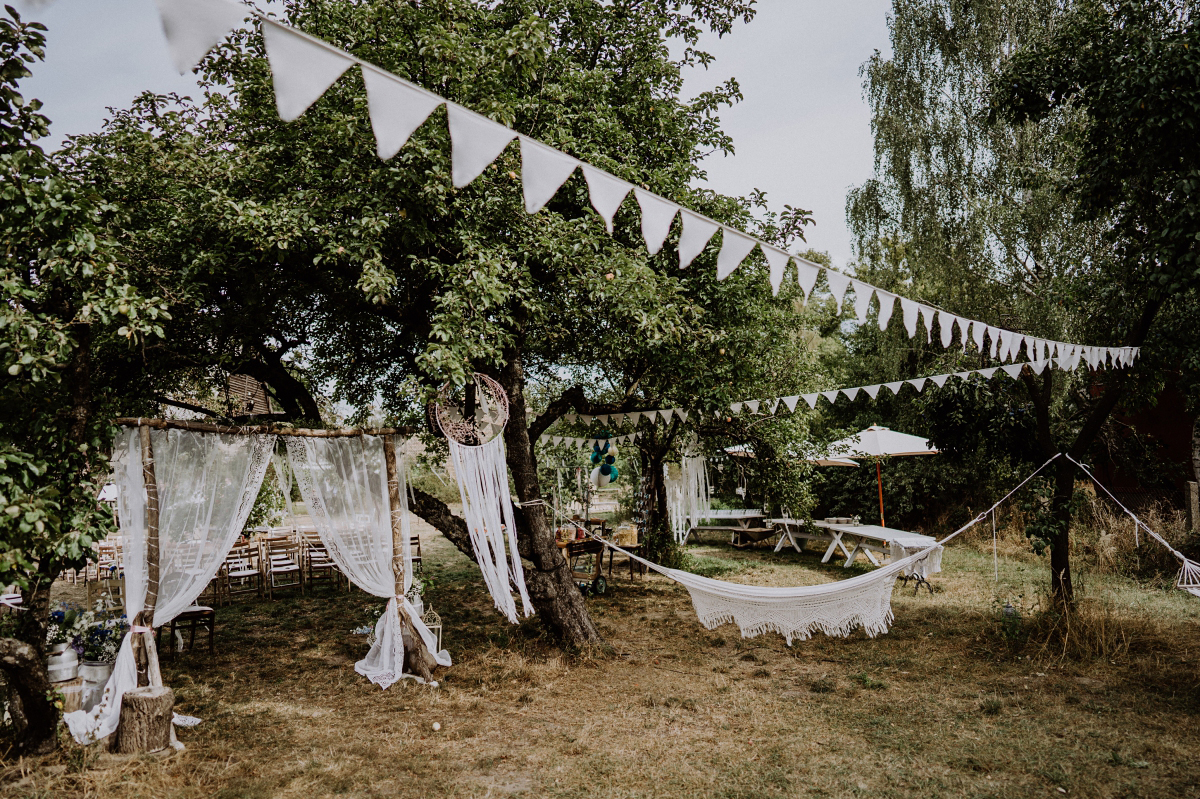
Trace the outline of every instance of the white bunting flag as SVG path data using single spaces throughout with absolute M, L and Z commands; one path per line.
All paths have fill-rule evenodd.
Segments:
M 735 414 L 739 414 L 743 406 L 743 402 L 735 402 L 730 405 L 730 410 Z
M 919 318 L 919 306 L 915 301 L 902 297 L 899 298 L 903 314 L 903 323 L 909 338 L 914 338 Z
M 836 303 L 838 313 L 841 313 L 843 298 L 846 291 L 850 284 L 851 278 L 833 269 L 826 268 L 825 273 L 832 295 Z
M 952 374 L 951 376 L 956 377 L 964 381 L 968 380 L 972 373 L 973 372 L 965 371 L 963 372 L 957 372 Z
M 951 375 L 947 374 L 943 374 L 930 377 L 930 380 L 934 383 L 939 387 L 943 387 Z
M 242 26 L 251 11 L 244 6 L 219 0 L 157 0 L 158 9 L 173 64 L 181 75 L 193 69 L 204 56 L 233 30 Z
M 1021 363 L 1008 365 L 1004 366 L 1001 369 L 1013 379 L 1018 379 L 1021 372 L 1025 364 Z
M 1000 329 L 988 325 L 987 332 L 991 343 L 990 356 L 995 360 L 998 356 L 1000 344 Z
M 586 425 L 590 425 L 594 417 L 587 415 L 581 415 L 580 420 Z
M 790 412 L 794 412 L 797 404 L 800 398 L 798 395 L 785 397 L 783 399 L 783 404 L 787 407 Z
M 842 389 L 841 391 L 849 400 L 853 401 L 856 397 L 860 390 L 859 386 L 847 389 Z
M 452 141 L 452 182 L 455 188 L 462 188 L 479 176 L 500 154 L 516 135 L 511 129 L 453 103 L 447 103 L 450 136 Z
M 919 306 L 927 332 L 927 343 L 932 343 L 932 328 L 935 311 L 931 308 L 924 305 Z
M 938 318 L 941 341 L 943 348 L 949 348 L 953 340 L 953 329 L 956 317 L 943 311 L 938 311 Z
M 741 232 L 731 228 L 723 227 L 723 239 L 717 262 L 717 280 L 723 280 L 740 266 L 743 260 L 747 257 L 757 244 L 756 240 Z
M 973 341 L 975 342 L 976 348 L 981 354 L 984 350 L 984 334 L 987 328 L 982 322 L 974 321 L 970 323 L 972 328 L 971 332 Z
M 294 121 L 333 84 L 354 62 L 349 56 L 318 40 L 307 37 L 288 27 L 263 19 L 261 29 L 271 70 L 278 114 L 283 121 Z
M 522 185 L 526 211 L 532 214 L 538 212 L 548 203 L 580 164 L 578 160 L 527 137 L 521 136 L 519 140 L 522 160 Z
M 969 340 L 969 320 L 955 316 L 954 320 L 958 327 L 959 331 L 959 337 L 962 345 L 962 349 L 965 354 Z
M 613 217 L 632 187 L 630 184 L 604 171 L 583 163 L 581 168 L 589 189 L 591 203 L 604 222 L 608 232 L 613 233 Z
M 377 145 L 377 153 L 381 159 L 387 160 L 395 156 L 411 135 L 443 101 L 435 95 L 421 90 L 371 66 L 362 65 L 362 75 L 367 93 L 369 115 Z
M 609 419 L 609 415 L 599 415 L 595 417 L 601 424 L 608 424 Z
M 687 268 L 690 264 L 702 251 L 720 226 L 705 218 L 686 209 L 680 209 L 682 224 L 679 246 L 680 268 Z
M 990 379 L 995 373 L 998 369 L 998 367 L 992 367 L 984 369 L 977 370 L 978 375 L 979 374 L 986 380 Z
M 578 419 L 578 415 L 573 413 L 563 415 L 563 421 L 570 423 L 575 423 Z
M 673 409 L 659 410 L 659 415 L 664 422 L 669 423 L 671 419 L 673 413 Z
M 854 292 L 854 310 L 856 318 L 859 323 L 865 323 L 868 314 L 870 301 L 873 293 L 872 288 L 868 285 L 855 280 L 851 280 L 850 285 Z
M 904 381 L 896 381 L 882 384 L 887 388 L 893 392 L 893 394 L 898 394 L 904 384 Z
M 1049 359 L 1043 359 L 1041 360 L 1033 361 L 1029 364 L 1034 373 L 1038 375 L 1042 374 L 1046 367 Z
M 815 408 L 818 399 L 820 395 L 816 393 L 802 395 L 802 397 L 806 403 L 811 407 L 809 408 Z
M 835 404 L 839 393 L 838 389 L 829 391 L 820 392 L 820 395 L 826 398 L 830 404 Z
M 875 294 L 879 302 L 878 326 L 881 331 L 886 330 L 894 310 L 897 295 L 880 289 L 876 289 Z
M 798 284 L 803 292 L 806 303 L 814 287 L 821 270 L 819 266 L 811 262 L 801 258 L 796 258 Z
M 745 407 L 749 409 L 750 413 L 757 414 L 760 406 L 760 401 L 755 400 L 745 402 Z
M 1016 334 L 1006 330 L 999 330 L 1000 345 L 998 354 L 1001 361 L 1012 360 Z
M 688 411 L 681 409 L 675 409 L 675 413 L 680 417 L 681 422 L 686 422 L 688 417 Z
M 918 393 L 922 391 L 928 379 L 923 377 L 906 381 L 915 388 Z
M 643 414 L 640 412 L 633 412 L 626 415 L 627 420 L 629 420 L 632 424 L 636 425 L 639 421 Z
M 679 209 L 677 205 L 639 188 L 634 188 L 634 194 L 641 211 L 641 228 L 649 255 L 655 255 L 660 251 L 669 233 L 673 221 Z
M 863 391 L 868 394 L 871 399 L 875 399 L 877 397 L 879 390 L 883 387 L 879 384 L 872 385 L 863 387 Z
M 780 403 L 780 398 L 775 398 L 770 401 L 769 408 L 767 412 L 770 416 L 775 414 Z
M 782 250 L 762 243 L 760 247 L 769 265 L 769 278 L 773 293 L 777 295 L 781 286 L 790 257 L 788 253 Z

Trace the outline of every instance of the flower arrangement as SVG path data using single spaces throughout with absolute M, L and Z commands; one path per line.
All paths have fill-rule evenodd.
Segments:
M 92 621 L 90 612 L 78 606 L 62 602 L 55 610 L 51 611 L 47 625 L 45 643 L 48 649 L 59 645 L 66 644 L 74 646 L 77 640 L 84 632 Z
M 81 637 L 78 650 L 83 661 L 92 662 L 109 663 L 115 661 L 122 642 L 129 629 L 129 624 L 124 614 L 117 616 L 106 614 L 94 620 Z
M 52 648 L 65 644 L 75 651 L 83 660 L 93 662 L 113 662 L 129 626 L 124 614 L 116 615 L 102 609 L 102 603 L 97 603 L 96 610 L 89 610 L 66 603 L 61 604 L 50 613 L 46 635 L 46 646 Z

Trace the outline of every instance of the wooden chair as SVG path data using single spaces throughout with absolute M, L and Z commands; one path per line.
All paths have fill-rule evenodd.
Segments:
M 292 587 L 299 587 L 302 596 L 304 592 L 304 549 L 302 545 L 289 540 L 267 539 L 260 543 L 262 548 L 261 560 L 263 571 L 263 576 L 268 598 L 272 599 L 275 588 Z
M 340 574 L 323 542 L 316 533 L 308 532 L 303 532 L 304 549 L 305 581 L 311 584 L 323 580 L 337 586 L 340 582 Z
M 199 605 L 193 605 L 185 609 L 169 622 L 158 629 L 158 652 L 164 652 L 161 645 L 162 634 L 164 630 L 168 630 L 168 639 L 169 645 L 166 651 L 167 657 L 173 657 L 175 650 L 176 631 L 180 627 L 186 626 L 190 632 L 187 651 L 194 650 L 196 627 L 206 628 L 208 632 L 208 650 L 211 655 L 214 650 L 215 626 L 215 611 L 210 607 Z
M 232 595 L 252 593 L 262 596 L 264 584 L 260 548 L 256 545 L 234 546 L 226 556 L 220 575 L 224 585 L 224 594 L 226 601 L 232 602 Z
M 423 564 L 420 536 L 416 533 L 410 534 L 410 549 L 412 553 L 412 563 L 415 571 L 423 571 Z
M 119 578 L 102 578 L 87 582 L 87 605 L 89 609 L 94 609 L 97 603 L 101 603 L 104 610 L 118 609 L 124 609 L 124 580 Z

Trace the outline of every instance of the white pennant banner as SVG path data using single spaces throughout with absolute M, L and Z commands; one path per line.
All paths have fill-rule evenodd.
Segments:
M 265 19 L 261 27 L 271 71 L 278 115 L 284 121 L 293 121 L 303 114 L 344 72 L 356 63 L 352 58 L 318 40 L 311 39 L 293 29 Z
M 442 102 L 440 98 L 394 78 L 388 73 L 365 64 L 361 69 L 365 87 L 367 91 L 369 115 L 377 144 L 377 153 L 381 159 L 387 160 L 395 156 L 412 134 Z
M 526 211 L 531 214 L 539 211 L 548 203 L 580 164 L 578 160 L 527 137 L 520 136 L 520 144 L 522 163 L 522 185 Z
M 463 188 L 480 175 L 500 154 L 516 135 L 514 131 L 485 117 L 453 103 L 447 105 L 450 137 L 452 141 L 452 182 L 455 188 Z

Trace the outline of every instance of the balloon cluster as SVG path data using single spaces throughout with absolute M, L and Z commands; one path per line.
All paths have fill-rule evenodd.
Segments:
M 598 488 L 617 481 L 619 472 L 615 463 L 618 453 L 616 445 L 610 441 L 605 441 L 602 448 L 598 442 L 593 443 L 593 450 L 591 454 L 591 462 L 598 465 L 592 471 L 590 477 L 591 483 Z

